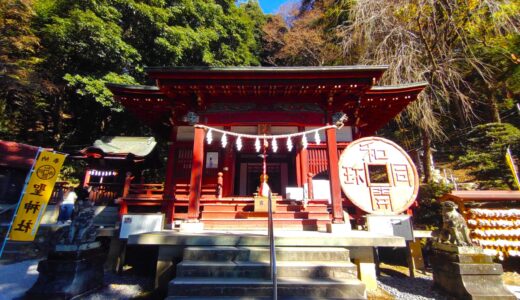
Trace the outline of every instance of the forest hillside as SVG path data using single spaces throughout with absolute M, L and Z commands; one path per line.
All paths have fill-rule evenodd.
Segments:
M 308 0 L 286 5 L 276 14 L 264 14 L 256 1 L 204 0 L 1 0 L 0 5 L 0 139 L 50 147 L 67 152 L 78 150 L 104 135 L 153 135 L 149 128 L 141 126 L 114 101 L 105 83 L 149 84 L 144 72 L 146 66 L 318 66 L 368 64 L 385 64 L 390 66 L 379 84 L 389 85 L 425 81 L 430 84 L 415 102 L 377 134 L 397 142 L 421 160 L 422 179 L 434 193 L 450 188 L 447 184 L 458 183 L 460 187 L 483 189 L 517 189 L 504 159 L 507 147 L 519 158 L 520 147 L 520 0 L 463 0 L 448 1 L 426 0 Z

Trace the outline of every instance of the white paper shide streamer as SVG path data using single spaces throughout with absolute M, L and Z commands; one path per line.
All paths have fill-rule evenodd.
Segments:
M 236 147 L 239 152 L 241 150 L 243 145 L 242 142 L 241 138 L 242 137 L 238 136 L 236 142 Z
M 222 147 L 225 148 L 227 144 L 227 137 L 225 133 L 222 135 L 221 141 Z

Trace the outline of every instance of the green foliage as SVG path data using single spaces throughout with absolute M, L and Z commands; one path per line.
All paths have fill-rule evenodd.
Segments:
M 442 182 L 430 182 L 420 186 L 418 197 L 418 206 L 414 210 L 414 223 L 417 225 L 423 225 L 428 226 L 428 229 L 432 229 L 439 228 L 442 222 L 440 200 L 442 196 L 452 191 L 453 187 Z
M 459 159 L 459 166 L 472 169 L 472 174 L 477 178 L 482 189 L 509 189 L 513 188 L 513 179 L 510 170 L 505 161 L 506 148 L 509 146 L 513 154 L 518 154 L 520 151 L 520 130 L 511 124 L 505 123 L 489 123 L 477 126 L 467 134 L 466 141 L 466 145 L 467 149 L 466 154 Z
M 140 56 L 135 48 L 123 41 L 122 30 L 116 22 L 111 20 L 106 21 L 106 11 L 111 11 L 110 7 L 102 9 L 97 5 L 98 14 L 90 9 L 84 10 L 74 8 L 62 17 L 58 16 L 53 16 L 48 23 L 44 25 L 40 33 L 42 37 L 42 42 L 48 55 L 44 66 L 54 71 L 56 75 L 67 73 L 73 73 L 106 74 L 106 70 L 121 71 L 123 67 L 136 63 L 140 60 Z
M 68 83 L 71 86 L 76 88 L 76 93 L 84 98 L 92 98 L 104 107 L 110 108 L 111 110 L 119 112 L 123 110 L 123 107 L 119 103 L 115 101 L 111 92 L 106 86 L 107 83 L 124 84 L 137 84 L 134 78 L 128 75 L 121 75 L 111 72 L 99 79 L 91 76 L 87 76 L 66 74 L 64 78 Z
M 65 181 L 73 184 L 74 185 L 79 185 L 85 173 L 86 167 L 86 162 L 82 161 L 70 159 L 66 159 L 66 160 L 60 171 L 59 176 L 57 181 Z
M 32 0 L 5 0 L 0 2 L 0 139 L 13 139 L 17 138 L 28 139 L 30 133 L 43 128 L 37 123 L 48 106 L 40 95 L 45 88 L 39 75 L 36 71 L 36 66 L 41 60 L 38 51 L 40 47 L 40 41 L 31 26 L 34 15 L 32 8 Z
M 257 44 L 254 38 L 253 28 L 254 22 L 230 1 L 219 1 L 224 7 L 213 1 L 193 0 L 181 0 L 167 9 L 168 15 L 167 22 L 163 23 L 160 31 L 153 44 L 156 48 L 155 53 L 157 60 L 157 65 L 204 65 L 215 66 L 238 65 L 258 65 L 258 60 L 253 54 Z
M 236 65 L 259 65 L 258 54 L 260 50 L 260 28 L 264 17 L 256 1 L 251 1 L 237 6 L 233 0 L 178 0 L 33 0 L 0 0 L 0 85 L 0 138 L 40 144 L 57 148 L 65 147 L 69 144 L 85 145 L 104 134 L 138 134 L 147 129 L 136 127 L 136 122 L 125 113 L 121 113 L 122 107 L 112 99 L 112 95 L 104 84 L 108 82 L 128 84 L 145 83 L 144 66 L 207 65 L 215 66 Z

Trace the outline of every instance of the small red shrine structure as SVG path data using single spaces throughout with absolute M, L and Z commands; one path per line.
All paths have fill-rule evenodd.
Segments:
M 338 158 L 341 151 L 353 140 L 373 134 L 403 110 L 427 86 L 424 82 L 397 86 L 374 86 L 388 67 L 384 66 L 342 66 L 335 67 L 234 67 L 220 68 L 198 67 L 147 68 L 148 76 L 156 82 L 156 86 L 108 85 L 116 99 L 141 121 L 169 140 L 169 147 L 164 185 L 131 185 L 129 178 L 122 200 L 122 213 L 133 205 L 154 205 L 163 209 L 170 223 L 175 219 L 201 219 L 208 224 L 224 223 L 226 219 L 254 219 L 254 214 L 247 208 L 258 185 L 263 163 L 254 146 L 255 140 L 242 140 L 243 146 L 238 152 L 235 137 L 229 135 L 227 145 L 222 147 L 220 133 L 214 133 L 214 141 L 209 145 L 205 140 L 208 127 L 244 135 L 277 135 L 304 132 L 335 123 L 340 115 L 346 115 L 347 120 L 341 129 L 329 128 L 319 132 L 321 143 L 309 136 L 306 147 L 297 139 L 293 139 L 294 148 L 288 151 L 285 140 L 279 140 L 278 152 L 268 151 L 267 170 L 270 188 L 279 195 L 279 205 L 285 205 L 284 211 L 293 216 L 306 214 L 307 220 L 311 219 L 313 210 L 323 218 L 312 224 L 320 226 L 321 222 L 344 223 L 343 205 L 349 202 L 340 190 Z M 294 203 L 286 201 L 286 187 L 306 187 L 309 200 L 305 208 L 294 208 Z M 318 191 L 313 191 L 313 179 L 320 179 L 327 184 L 330 191 L 330 214 L 327 208 L 327 202 L 312 196 L 322 193 L 323 183 Z M 234 207 L 233 217 L 224 217 L 224 207 Z M 321 205 L 326 209 L 317 209 Z

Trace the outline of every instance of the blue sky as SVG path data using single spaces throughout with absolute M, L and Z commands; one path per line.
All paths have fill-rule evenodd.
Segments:
M 258 0 L 259 3 L 265 14 L 266 13 L 273 13 L 277 11 L 279 7 L 282 3 L 287 2 L 287 0 Z

